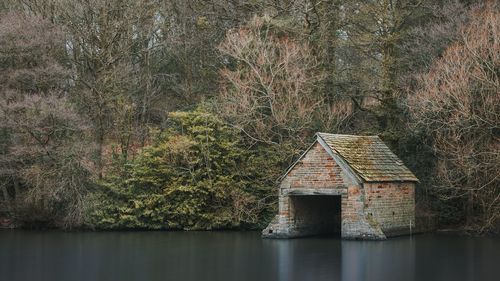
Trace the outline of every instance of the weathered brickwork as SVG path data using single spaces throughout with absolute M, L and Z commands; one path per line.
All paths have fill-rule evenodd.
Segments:
M 344 183 L 342 172 L 341 168 L 334 162 L 332 158 L 319 143 L 315 143 L 313 146 L 298 164 L 294 166 L 292 170 L 287 175 L 287 179 L 289 182 L 291 188 L 333 188 Z
M 393 183 L 386 183 L 364 183 L 365 197 L 365 213 L 373 218 L 377 221 L 381 228 L 387 236 L 402 234 L 409 232 L 411 228 L 415 228 L 415 203 L 414 199 L 415 191 L 415 185 L 413 182 Z
M 323 233 L 341 233 L 342 238 L 349 239 L 384 239 L 389 236 L 405 234 L 410 232 L 415 223 L 414 203 L 415 182 L 409 181 L 397 181 L 368 182 L 355 175 L 353 171 L 340 156 L 330 148 L 319 142 L 315 143 L 307 152 L 288 172 L 282 180 L 279 192 L 279 213 L 262 233 L 263 237 L 276 238 L 287 238 L 305 236 Z
M 339 229 L 343 238 L 352 239 L 385 239 L 384 235 L 378 227 L 366 220 L 364 209 L 364 192 L 361 185 L 352 183 L 339 166 L 320 144 L 316 143 L 303 158 L 300 162 L 295 165 L 282 181 L 280 188 L 279 205 L 279 214 L 263 232 L 264 237 L 284 238 L 299 237 L 322 233 L 337 233 Z M 315 189 L 342 189 L 340 200 L 320 201 L 308 200 L 302 196 L 283 196 L 284 189 L 302 189 L 300 188 Z M 326 205 L 329 201 L 332 205 L 329 209 Z M 332 196 L 330 195 L 318 196 L 321 197 Z M 308 204 L 307 200 L 313 202 Z
M 385 239 L 386 237 L 378 225 L 368 218 L 364 209 L 364 202 L 365 197 L 364 190 L 361 185 L 352 185 L 348 187 L 348 192 L 342 199 L 342 230 L 341 232 L 342 238 L 349 239 L 367 239 L 376 240 Z

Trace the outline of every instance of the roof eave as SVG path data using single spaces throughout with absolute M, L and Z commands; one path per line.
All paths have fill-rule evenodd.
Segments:
M 365 182 L 369 183 L 386 182 L 396 182 L 400 183 L 407 182 L 412 182 L 419 183 L 421 182 L 417 179 L 395 179 L 381 180 L 377 180 L 362 178 L 366 181 Z

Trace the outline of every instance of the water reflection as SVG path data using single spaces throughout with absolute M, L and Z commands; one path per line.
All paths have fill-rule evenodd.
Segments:
M 341 280 L 374 280 L 381 277 L 385 280 L 402 280 L 411 281 L 415 280 L 415 243 L 410 237 L 406 239 L 400 239 L 392 241 L 344 241 L 342 244 L 342 276 Z
M 336 237 L 318 237 L 288 240 L 262 240 L 256 232 L 137 232 L 77 233 L 14 231 L 0 231 L 0 280 L 48 280 L 52 281 L 65 280 L 256 280 L 304 281 L 338 280 L 342 281 L 361 280 L 410 280 L 497 280 L 495 274 L 500 258 L 500 239 L 474 238 L 426 235 L 396 238 L 381 242 L 369 241 L 342 241 Z
M 267 252 L 274 252 L 278 254 L 275 259 L 276 269 L 278 275 L 278 279 L 267 279 L 263 275 L 261 280 L 278 280 L 282 281 L 293 280 L 340 280 L 341 272 L 341 244 L 338 238 L 326 238 L 315 238 L 284 240 L 264 240 L 263 245 Z

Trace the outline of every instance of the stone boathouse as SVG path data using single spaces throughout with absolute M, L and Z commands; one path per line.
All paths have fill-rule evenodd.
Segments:
M 403 163 L 382 141 L 378 136 L 361 136 L 317 133 L 315 141 L 287 171 L 282 178 L 279 190 L 279 213 L 262 233 L 264 238 L 289 238 L 330 233 L 336 233 L 347 239 L 385 239 L 391 236 L 410 234 L 415 224 L 415 186 L 418 180 L 415 176 Z

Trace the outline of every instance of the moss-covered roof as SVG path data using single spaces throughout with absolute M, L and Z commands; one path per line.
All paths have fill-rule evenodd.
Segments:
M 368 182 L 391 181 L 419 181 L 416 177 L 404 164 L 389 148 L 378 136 L 364 136 L 346 135 L 322 133 L 317 133 L 318 138 L 321 138 L 330 148 L 333 152 L 337 154 L 363 179 Z

